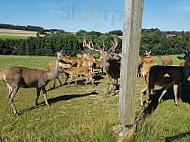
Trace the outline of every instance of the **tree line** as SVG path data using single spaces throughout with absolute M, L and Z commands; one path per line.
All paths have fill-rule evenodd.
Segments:
M 83 39 L 85 35 L 89 41 L 92 40 L 96 48 L 96 43 L 103 49 L 103 41 L 105 41 L 105 47 L 108 48 L 110 47 L 110 40 L 113 40 L 113 35 L 118 36 L 122 35 L 122 31 L 117 30 L 115 31 L 111 31 L 108 33 L 103 34 L 103 33 L 92 31 L 94 32 L 89 32 L 82 30 L 74 34 L 57 34 L 52 36 L 36 37 L 30 37 L 26 39 L 22 39 L 16 40 L 10 39 L 0 40 L 0 54 L 7 55 L 37 55 L 54 56 L 56 51 L 64 50 L 66 55 L 74 56 L 78 53 L 82 53 L 82 50 L 88 50 L 87 48 L 83 49 Z M 140 55 L 143 56 L 145 51 L 152 51 L 152 55 L 161 55 L 182 54 L 186 49 L 190 49 L 190 32 L 163 32 L 158 29 L 143 29 L 142 31 L 140 47 Z M 121 52 L 122 41 L 119 37 L 119 44 L 116 50 L 117 53 Z M 168 34 L 172 35 L 172 37 L 168 36 Z

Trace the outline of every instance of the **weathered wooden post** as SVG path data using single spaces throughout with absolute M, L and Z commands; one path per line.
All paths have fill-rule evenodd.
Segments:
M 141 33 L 142 21 L 143 6 L 144 0 L 125 0 L 124 22 L 123 31 L 122 52 L 121 72 L 120 85 L 120 89 L 119 110 L 119 118 L 122 124 L 126 128 L 132 128 L 134 123 L 135 103 L 136 80 L 137 72 L 137 67 L 139 51 Z

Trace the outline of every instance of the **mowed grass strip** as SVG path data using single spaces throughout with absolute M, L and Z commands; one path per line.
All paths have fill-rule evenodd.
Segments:
M 1 29 L 0 27 L 0 39 L 25 39 L 29 37 L 36 37 L 36 33 L 38 32 L 35 31 L 30 31 L 20 30 L 6 29 Z
M 112 133 L 112 127 L 119 124 L 118 115 L 119 95 L 113 96 L 104 94 L 107 85 L 106 76 L 103 76 L 103 79 L 97 80 L 95 82 L 96 86 L 92 86 L 91 83 L 84 87 L 84 82 L 79 81 L 78 86 L 74 86 L 74 83 L 57 88 L 48 92 L 48 100 L 51 104 L 50 108 L 44 105 L 44 98 L 42 93 L 39 100 L 40 105 L 36 108 L 34 108 L 34 104 L 36 97 L 36 89 L 25 89 L 21 88 L 15 97 L 15 104 L 19 112 L 22 112 L 22 115 L 18 116 L 11 115 L 10 105 L 8 99 L 8 89 L 6 85 L 3 81 L 0 81 L 0 95 L 1 99 L 0 108 L 0 137 L 1 141 L 53 141 L 76 142 L 80 141 L 85 142 L 91 141 L 98 142 L 113 142 L 117 141 L 117 136 Z M 133 141 L 164 141 L 168 140 L 183 141 L 189 141 L 190 139 L 189 135 L 190 129 L 190 106 L 186 103 L 179 103 L 180 107 L 176 107 L 172 98 L 159 104 L 153 113 L 146 118 L 144 122 L 140 122 L 136 131 Z M 45 68 L 49 62 L 53 61 L 56 57 L 16 56 L 0 56 L 0 71 L 1 71 L 10 66 L 17 65 L 38 68 Z M 144 109 L 140 107 L 140 103 L 139 90 L 143 87 L 145 83 L 143 78 L 138 78 L 137 82 L 136 103 L 136 116 L 140 114 Z M 177 65 L 181 62 L 176 59 L 176 56 L 171 56 L 174 60 L 174 64 Z M 160 57 L 154 57 L 155 61 L 160 65 Z M 47 85 L 47 89 L 53 86 L 53 81 Z

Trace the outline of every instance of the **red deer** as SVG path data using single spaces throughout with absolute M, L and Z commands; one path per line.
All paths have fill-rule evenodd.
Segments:
M 13 114 L 17 114 L 18 116 L 18 113 L 13 100 L 14 97 L 17 93 L 20 87 L 23 88 L 32 88 L 30 87 L 36 88 L 37 93 L 37 97 L 35 103 L 37 107 L 38 103 L 38 99 L 40 95 L 41 89 L 43 92 L 44 96 L 46 105 L 50 106 L 47 100 L 46 90 L 45 87 L 48 83 L 49 82 L 54 79 L 58 76 L 61 71 L 62 73 L 62 68 L 69 68 L 72 66 L 69 64 L 63 63 L 61 59 L 62 59 L 62 55 L 63 56 L 61 52 L 58 52 L 57 55 L 56 66 L 57 67 L 52 70 L 48 71 L 44 69 L 39 69 L 23 67 L 16 66 L 12 67 L 9 67 L 0 73 L 0 79 L 4 81 L 7 85 L 9 89 L 9 94 L 8 98 L 10 99 L 10 102 Z
M 161 59 L 162 65 L 166 66 L 173 65 L 173 61 L 172 58 L 171 58 L 167 56 L 165 56 L 161 57 Z
M 56 67 L 56 63 L 57 59 L 56 57 L 55 61 L 50 62 L 46 68 L 46 70 L 50 71 L 51 70 L 55 69 Z M 54 83 L 52 88 L 54 89 L 56 84 L 56 78 L 59 82 L 61 87 L 62 85 L 62 83 L 58 76 L 54 79 Z
M 150 55 L 151 53 L 151 51 L 148 52 L 147 50 L 144 54 L 147 56 L 143 57 L 139 57 L 138 60 L 138 64 L 137 77 L 139 77 L 143 76 L 144 78 L 145 74 L 142 70 L 142 69 L 145 70 L 147 66 L 148 63 L 149 65 L 149 63 L 153 65 L 154 64 L 153 59 Z
M 103 57 L 102 54 L 99 61 L 96 61 L 95 66 L 96 69 L 101 69 L 102 74 L 103 76 Z
M 81 59 L 76 57 L 75 57 L 66 56 L 62 58 L 62 60 L 69 63 L 73 66 L 77 67 L 81 66 Z
M 142 77 L 145 77 L 146 74 L 148 74 L 151 66 L 156 65 L 156 64 L 153 60 L 153 59 L 150 55 L 151 51 L 149 52 L 146 51 L 145 54 L 146 56 L 142 58 L 142 63 L 141 67 L 142 65 L 141 70 L 140 72 Z
M 86 67 L 90 68 L 93 73 L 93 70 L 95 65 L 95 61 L 96 63 L 94 56 L 90 56 L 92 57 L 86 57 L 88 58 L 84 59 L 81 65 L 82 67 Z M 97 51 L 94 47 L 92 40 L 88 43 L 87 44 L 86 38 L 84 38 L 83 43 L 83 47 L 86 47 L 91 50 L 96 50 Z
M 184 67 L 185 65 L 185 61 L 182 61 L 180 64 L 180 66 Z
M 143 91 L 142 89 L 141 100 L 141 106 L 143 106 L 142 94 L 148 89 L 149 93 L 149 97 L 150 95 L 152 90 L 154 89 L 155 85 L 158 85 L 164 87 L 164 90 L 159 98 L 158 103 L 160 103 L 162 98 L 167 91 L 168 88 L 172 86 L 173 86 L 174 93 L 175 99 L 175 105 L 178 105 L 177 99 L 178 93 L 178 89 L 183 82 L 187 80 L 187 79 L 190 75 L 190 55 L 188 51 L 187 52 L 186 50 L 185 55 L 183 58 L 185 59 L 185 65 L 184 67 L 178 66 L 152 66 L 149 73 L 146 77 L 146 86 Z M 179 95 L 180 101 L 181 99 L 181 92 Z
M 108 51 L 105 51 L 105 45 L 103 40 L 103 49 L 102 49 L 98 46 L 99 50 L 100 48 L 100 53 L 102 54 L 103 58 L 103 63 L 104 69 L 107 75 L 108 81 L 108 86 L 106 90 L 106 94 L 115 93 L 112 95 L 114 95 L 119 91 L 116 91 L 117 86 L 118 84 L 118 80 L 120 77 L 120 69 L 121 59 L 121 55 L 114 53 L 116 48 L 117 48 L 118 44 L 118 41 L 115 36 L 114 39 L 114 41 L 110 41 L 110 45 L 112 45 Z
M 185 61 L 181 61 L 183 62 L 180 62 L 180 66 L 184 67 L 185 65 Z M 183 57 L 177 57 L 178 59 L 183 60 Z
M 91 72 L 91 70 L 87 67 L 73 67 L 69 69 L 65 69 L 64 72 L 67 73 L 67 77 L 66 82 L 69 76 L 71 76 L 70 81 L 68 83 L 69 85 L 73 77 L 75 78 L 75 85 L 77 85 L 77 79 L 78 75 L 82 75 L 86 77 L 86 80 L 85 85 L 87 85 L 88 79 L 91 81 L 92 85 L 94 85 L 93 78 L 93 72 Z
M 111 46 L 109 50 L 107 51 L 105 51 L 105 45 L 104 41 L 102 41 L 103 47 L 103 49 L 101 48 L 96 44 L 96 46 L 98 49 L 95 48 L 92 41 L 91 40 L 88 44 L 86 41 L 86 39 L 84 39 L 83 45 L 88 47 L 90 50 L 94 50 L 100 52 L 103 57 L 103 67 L 106 73 L 108 80 L 108 86 L 106 90 L 106 94 L 114 93 L 114 96 L 117 92 L 114 91 L 116 90 L 118 83 L 118 79 L 120 76 L 120 67 L 121 55 L 114 53 L 116 48 L 118 45 L 118 41 L 115 36 L 114 39 L 114 41 L 110 40 L 110 44 Z

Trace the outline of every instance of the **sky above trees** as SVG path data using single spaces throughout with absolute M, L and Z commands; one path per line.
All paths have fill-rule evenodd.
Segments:
M 0 23 L 19 25 L 29 25 L 40 26 L 47 29 L 53 28 L 60 29 L 71 32 L 75 32 L 83 29 L 89 31 L 95 31 L 106 32 L 117 29 L 122 30 L 123 26 L 123 18 L 124 4 L 124 0 L 60 0 L 21 0 L 5 0 L 7 1 L 0 0 L 1 5 L 0 12 Z M 190 31 L 190 0 L 144 0 L 143 24 L 143 28 L 158 28 L 164 31 Z

